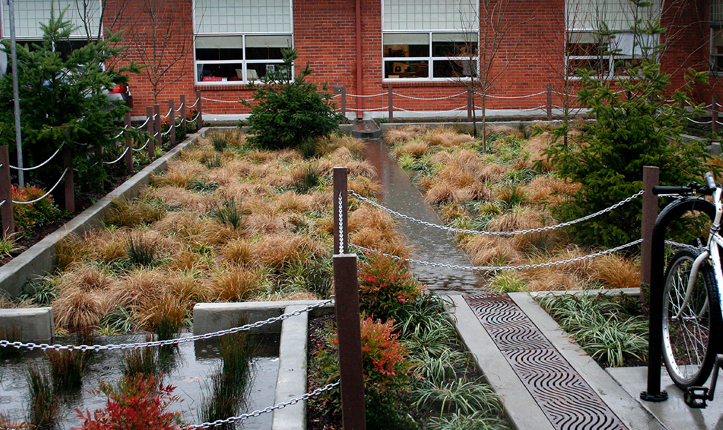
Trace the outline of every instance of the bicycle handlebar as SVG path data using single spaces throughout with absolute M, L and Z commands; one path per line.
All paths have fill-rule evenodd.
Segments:
M 707 186 L 709 187 L 707 188 L 715 189 L 716 188 L 716 184 L 712 174 L 711 172 L 707 172 L 705 176 Z
M 696 190 L 695 188 L 688 186 L 654 186 L 652 189 L 654 195 L 686 195 L 694 193 Z
M 679 195 L 677 196 L 697 194 L 706 195 L 712 195 L 718 186 L 711 172 L 707 172 L 705 175 L 706 185 L 702 185 L 695 182 L 690 183 L 686 186 L 653 186 L 652 191 L 654 195 Z

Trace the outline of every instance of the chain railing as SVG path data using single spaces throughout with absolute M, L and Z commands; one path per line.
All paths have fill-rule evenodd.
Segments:
M 35 349 L 46 350 L 68 350 L 93 351 L 125 349 L 134 349 L 150 347 L 161 347 L 202 340 L 223 336 L 264 326 L 265 325 L 276 323 L 326 305 L 333 304 L 335 300 L 324 300 L 289 313 L 284 314 L 241 326 L 200 335 L 164 340 L 132 343 L 96 345 L 89 345 L 49 344 L 45 343 L 37 344 L 30 342 L 26 343 L 18 341 L 13 342 L 6 340 L 0 340 L 0 347 L 13 347 L 17 349 L 24 348 L 31 350 Z
M 30 171 L 35 170 L 46 165 L 47 164 L 55 158 L 63 147 L 65 145 L 61 145 L 49 158 L 42 163 L 38 165 L 32 167 L 24 168 L 14 166 L 9 164 L 9 168 L 14 170 L 23 171 Z
M 391 254 L 383 253 L 379 251 L 353 244 L 350 244 L 350 247 L 366 252 L 370 252 L 375 253 L 398 260 L 405 260 L 410 262 L 428 266 L 460 270 L 491 272 L 504 271 L 517 271 L 556 266 L 569 264 L 590 259 L 609 254 L 640 244 L 643 239 L 639 239 L 620 246 L 590 254 L 565 260 L 560 260 L 544 263 L 507 266 L 469 266 L 431 262 L 410 258 L 404 258 Z
M 69 169 L 70 168 L 66 168 L 63 172 L 60 178 L 52 188 L 42 196 L 30 201 L 18 201 L 12 200 L 13 205 L 14 204 L 27 205 L 36 203 L 44 199 L 50 195 L 58 186 L 63 180 Z
M 221 419 L 211 422 L 205 422 L 201 424 L 191 425 L 183 428 L 186 429 L 210 428 L 242 421 L 252 417 L 257 417 L 263 414 L 272 412 L 279 409 L 305 401 L 322 393 L 330 390 L 340 385 L 340 381 L 337 381 L 316 389 L 310 392 L 284 402 L 262 409 L 232 417 Z
M 472 230 L 445 226 L 417 219 L 408 215 L 395 211 L 377 203 L 358 194 L 352 190 L 348 190 L 348 194 L 383 211 L 400 218 L 429 227 L 435 228 L 453 233 L 483 235 L 498 236 L 511 236 L 543 232 L 565 227 L 586 221 L 611 211 L 641 196 L 644 194 L 644 189 L 623 200 L 609 207 L 589 215 L 573 220 L 555 225 L 531 229 L 512 231 L 498 231 Z

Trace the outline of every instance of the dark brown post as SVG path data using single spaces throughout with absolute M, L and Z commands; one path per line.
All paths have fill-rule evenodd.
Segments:
M 2 224 L 2 234 L 4 238 L 15 232 L 14 223 L 12 196 L 12 191 L 10 179 L 10 168 L 8 148 L 5 144 L 0 147 L 0 202 L 2 202 L 2 206 L 0 206 L 0 213 Z
M 339 347 L 339 359 L 341 384 L 342 422 L 344 430 L 366 430 L 364 391 L 363 368 L 361 345 L 359 301 L 356 254 L 342 254 L 334 256 L 334 265 L 335 307 Z
M 132 140 L 128 132 L 131 128 L 131 115 L 129 111 L 124 117 L 124 122 L 125 130 L 124 128 L 125 140 L 126 152 L 124 158 L 124 162 L 126 166 L 126 174 L 131 175 L 133 168 L 133 159 Z
M 147 131 L 149 135 L 150 139 L 147 146 L 149 158 L 152 162 L 155 156 L 155 145 L 154 128 L 153 111 L 153 107 L 146 107 L 147 125 Z
M 348 254 L 348 224 L 347 220 L 348 210 L 348 196 L 347 194 L 348 172 L 346 167 L 335 167 L 333 170 L 334 202 L 334 254 Z
M 175 113 L 174 100 L 169 100 L 169 124 L 170 130 L 169 134 L 170 138 L 170 145 L 171 147 L 175 146 L 176 140 L 176 134 Z
M 388 107 L 389 123 L 393 122 L 393 89 L 391 85 L 388 88 Z
M 468 121 L 472 121 L 472 109 L 474 109 L 473 102 L 472 92 L 469 87 L 468 89 L 467 87 L 467 119 Z
M 643 196 L 642 221 L 641 269 L 641 300 L 645 300 L 642 288 L 642 284 L 650 285 L 651 281 L 651 277 L 652 265 L 651 266 L 653 228 L 658 214 L 658 197 L 652 193 L 653 186 L 659 185 L 659 168 L 654 166 L 644 166 L 643 175 L 643 186 L 644 192 Z
M 547 84 L 546 93 L 547 91 L 547 120 L 550 121 L 552 120 L 552 88 L 551 84 Z
M 181 124 L 185 126 L 186 122 L 186 104 L 185 95 L 180 95 L 180 105 L 181 103 L 180 110 L 180 114 Z
M 346 122 L 346 89 L 345 87 L 341 87 L 341 110 Z
M 197 113 L 198 111 L 197 118 L 197 131 L 200 131 L 203 126 L 203 119 L 202 108 L 201 91 L 197 89 L 196 93 L 197 97 Z
M 63 149 L 63 161 L 64 169 L 67 169 L 64 180 L 65 210 L 71 213 L 75 213 L 74 188 L 74 176 L 72 160 L 73 159 L 72 150 L 72 146 L 67 142 Z
M 712 132 L 716 134 L 718 133 L 718 125 L 717 98 L 715 92 L 712 96 L 712 103 L 711 107 L 712 119 Z
M 160 105 L 155 103 L 154 108 L 154 130 L 156 141 L 155 145 L 159 148 L 162 147 L 162 124 L 160 110 Z M 155 151 L 154 154 L 155 157 Z

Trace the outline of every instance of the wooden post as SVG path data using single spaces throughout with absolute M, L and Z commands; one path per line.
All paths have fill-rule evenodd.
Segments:
M 712 132 L 715 134 L 719 133 L 718 132 L 718 114 L 717 107 L 718 109 L 717 97 L 715 93 L 712 96 L 712 103 L 711 107 L 712 119 Z
M 181 103 L 180 109 L 180 113 L 181 125 L 186 125 L 186 104 L 185 95 L 180 95 L 180 105 Z
M 342 422 L 344 430 L 366 430 L 364 391 L 363 367 L 361 343 L 359 301 L 356 254 L 342 254 L 334 256 L 334 265 L 335 307 L 338 337 L 342 411 Z
M 133 159 L 132 140 L 128 132 L 131 128 L 131 115 L 129 111 L 124 117 L 125 135 L 125 139 L 126 153 L 124 157 L 124 162 L 126 166 L 126 174 L 128 175 L 132 174 L 133 168 Z
M 163 143 L 162 140 L 163 136 L 162 135 L 162 124 L 160 112 L 160 105 L 155 103 L 154 108 L 154 131 L 156 139 L 155 144 L 157 148 L 161 148 Z M 155 151 L 154 154 L 155 157 Z
M 202 102 L 201 95 L 201 91 L 197 89 L 196 93 L 197 97 L 197 110 L 198 114 L 197 119 L 197 131 L 200 131 L 203 126 Z
M 5 144 L 0 147 L 0 202 L 2 202 L 2 206 L 0 206 L 0 213 L 2 224 L 2 234 L 4 238 L 15 232 L 12 197 L 12 191 L 10 179 L 10 166 L 8 148 Z
M 646 300 L 642 290 L 642 284 L 651 285 L 651 271 L 652 241 L 653 229 L 658 213 L 658 197 L 653 194 L 652 187 L 659 185 L 659 168 L 654 166 L 644 166 L 643 175 L 643 186 L 644 192 L 642 206 L 642 228 L 641 263 L 641 300 Z
M 63 149 L 63 167 L 68 170 L 65 175 L 64 184 L 65 210 L 71 213 L 75 213 L 74 188 L 74 176 L 72 160 L 73 159 L 72 150 L 72 146 L 67 142 Z
M 467 121 L 472 121 L 472 109 L 474 109 L 473 102 L 472 91 L 470 91 L 470 88 L 467 88 Z
M 150 160 L 152 161 L 155 156 L 155 141 L 154 132 L 153 107 L 146 107 L 146 115 L 148 119 L 147 122 L 147 131 L 150 137 L 147 148 Z
M 551 84 L 547 84 L 546 93 L 547 91 L 547 120 L 550 121 L 552 120 L 552 88 Z
M 336 167 L 333 169 L 334 203 L 334 254 L 348 254 L 348 224 L 347 220 L 348 210 L 348 194 L 347 196 L 348 171 L 346 167 Z
M 346 88 L 342 86 L 341 91 L 341 110 L 346 122 Z
M 170 140 L 170 147 L 174 147 L 176 143 L 176 134 L 175 113 L 174 100 L 169 100 L 169 118 L 170 134 L 169 132 Z
M 394 121 L 393 116 L 393 87 L 389 84 L 388 91 L 388 110 L 389 122 L 391 123 Z

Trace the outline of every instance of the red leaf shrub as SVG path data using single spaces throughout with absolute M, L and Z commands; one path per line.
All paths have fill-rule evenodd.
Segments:
M 412 300 L 419 296 L 424 288 L 410 272 L 408 262 L 404 260 L 399 260 L 376 253 L 370 253 L 365 260 L 360 263 L 358 272 L 360 303 L 360 309 L 367 314 L 382 320 L 390 318 L 396 318 L 400 309 L 406 305 L 408 301 Z
M 178 401 L 179 397 L 171 395 L 175 387 L 161 384 L 160 377 L 141 374 L 131 377 L 124 377 L 116 386 L 103 382 L 99 391 L 105 393 L 108 397 L 106 408 L 102 410 L 97 410 L 92 414 L 87 410 L 85 415 L 79 409 L 75 410 L 79 418 L 84 420 L 82 427 L 73 430 L 169 430 L 180 429 L 180 413 L 165 411 L 173 401 Z
M 48 196 L 37 202 L 29 204 L 13 204 L 13 209 L 14 221 L 16 229 L 23 234 L 27 234 L 36 226 L 41 226 L 52 221 L 58 216 L 59 210 L 52 200 L 52 196 Z M 12 184 L 12 201 L 25 202 L 32 201 L 41 197 L 47 192 L 36 186 L 32 185 L 25 187 L 19 187 Z

